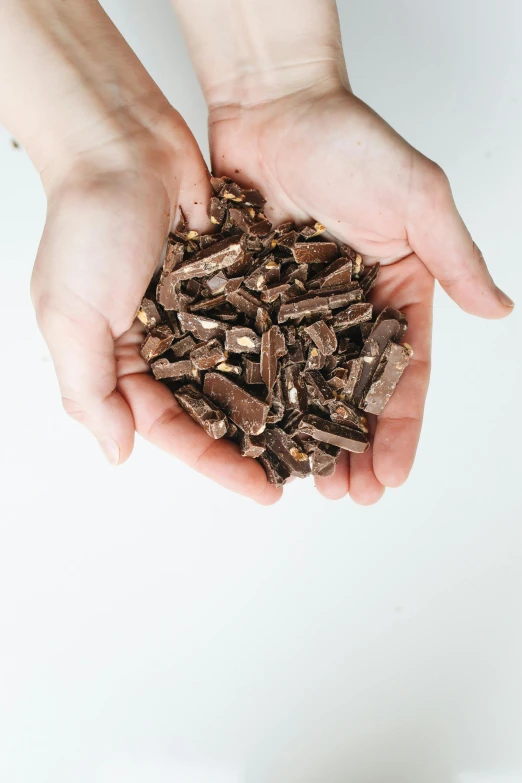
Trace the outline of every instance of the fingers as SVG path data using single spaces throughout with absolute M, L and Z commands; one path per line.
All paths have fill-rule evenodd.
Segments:
M 315 485 L 320 494 L 327 499 L 334 500 L 338 500 L 346 496 L 349 490 L 350 483 L 349 464 L 349 456 L 347 452 L 342 451 L 339 458 L 334 474 L 326 477 L 315 476 Z
M 354 502 L 360 505 L 370 505 L 374 504 L 380 500 L 384 494 L 385 488 L 376 477 L 373 465 L 373 444 L 367 451 L 361 454 L 350 454 L 350 496 Z
M 154 445 L 230 490 L 248 497 L 262 505 L 270 505 L 281 497 L 282 491 L 269 483 L 261 466 L 255 460 L 242 457 L 236 445 L 227 439 L 213 440 L 180 408 L 169 389 L 146 374 L 132 374 L 120 379 L 119 388 L 132 411 L 137 432 Z
M 379 483 L 389 487 L 399 487 L 406 479 L 413 464 L 421 429 L 424 406 L 429 382 L 431 349 L 433 278 L 418 258 L 412 255 L 398 264 L 382 269 L 379 285 L 375 288 L 374 303 L 377 310 L 388 304 L 404 312 L 408 321 L 408 328 L 405 339 L 413 348 L 413 355 L 392 396 L 378 420 L 373 441 L 373 468 Z
M 447 178 L 435 164 L 430 163 L 423 169 L 422 178 L 414 191 L 422 194 L 416 203 L 407 226 L 409 244 L 455 302 L 466 312 L 486 318 L 501 318 L 509 315 L 513 308 L 511 300 L 495 285 L 480 251 L 473 241 L 455 205 Z
M 57 298 L 37 301 L 36 308 L 38 324 L 48 345 L 54 364 L 66 412 L 73 418 L 87 427 L 97 439 L 109 463 L 115 465 L 125 461 L 132 451 L 134 438 L 134 423 L 129 407 L 116 389 L 116 364 L 114 352 L 114 342 L 107 323 L 101 316 L 80 300 L 69 298 L 66 304 Z

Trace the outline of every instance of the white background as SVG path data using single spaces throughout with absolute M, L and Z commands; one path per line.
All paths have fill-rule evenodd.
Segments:
M 130 462 L 115 471 L 105 466 L 93 440 L 62 413 L 52 366 L 33 319 L 28 292 L 31 267 L 44 219 L 45 202 L 38 180 L 22 150 L 12 149 L 8 132 L 0 132 L 0 284 L 3 328 L 0 403 L 0 779 L 5 783 L 515 783 L 522 782 L 522 582 L 520 312 L 503 322 L 482 322 L 465 315 L 438 290 L 436 302 L 433 375 L 421 445 L 411 479 L 372 509 L 321 500 L 310 483 L 294 482 L 279 505 L 265 510 L 232 496 L 140 441 Z M 449 174 L 457 202 L 500 285 L 516 299 L 521 299 L 522 141 L 522 5 L 514 0 L 371 0 L 346 2 L 339 3 L 353 89 Z M 204 105 L 167 0 L 106 0 L 106 8 L 206 149 Z M 150 515 L 153 501 L 163 508 L 161 516 Z

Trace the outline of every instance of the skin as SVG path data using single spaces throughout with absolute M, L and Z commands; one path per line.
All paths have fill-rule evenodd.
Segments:
M 40 174 L 48 202 L 47 217 L 30 288 L 37 319 L 54 361 L 65 410 L 94 434 L 111 465 L 123 462 L 132 452 L 135 431 L 222 485 L 265 505 L 275 502 L 282 493 L 268 484 L 260 465 L 242 457 L 230 442 L 211 440 L 179 407 L 168 390 L 151 378 L 138 350 L 144 335 L 134 316 L 181 207 L 195 230 L 207 230 L 208 173 L 192 134 L 144 69 L 97 2 L 65 3 L 61 0 L 0 0 L 0 70 L 5 76 L 0 87 L 0 119 L 26 148 Z M 354 459 L 344 456 L 334 477 L 317 481 L 318 490 L 329 498 L 341 498 L 348 490 L 358 503 L 376 502 L 386 486 L 397 486 L 405 479 L 414 457 L 428 380 L 433 276 L 466 311 L 486 317 L 502 317 L 512 311 L 494 285 L 453 204 L 447 180 L 439 168 L 414 150 L 349 91 L 334 4 L 330 0 L 266 1 L 263 7 L 240 0 L 217 5 L 209 0 L 178 1 L 178 11 L 209 106 L 213 169 L 260 187 L 268 197 L 269 218 L 320 219 L 335 236 L 359 249 L 370 263 L 378 258 L 386 263 L 374 301 L 377 306 L 390 303 L 407 313 L 415 356 L 376 430 L 373 450 Z M 247 34 L 240 53 L 234 46 L 213 48 L 218 31 L 222 41 L 238 32 Z M 266 21 L 278 13 L 276 28 Z

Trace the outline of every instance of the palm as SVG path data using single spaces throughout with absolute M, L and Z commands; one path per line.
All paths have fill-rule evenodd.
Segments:
M 408 339 L 414 350 L 414 356 L 397 391 L 377 424 L 372 450 L 363 455 L 353 455 L 340 464 L 335 476 L 316 480 L 318 488 L 328 497 L 340 497 L 349 489 L 354 499 L 362 503 L 372 503 L 382 495 L 383 485 L 396 486 L 404 481 L 412 465 L 418 440 L 429 376 L 431 317 L 433 277 L 409 246 L 407 227 L 413 196 L 422 190 L 422 182 L 430 163 L 399 137 L 372 111 L 352 97 L 344 95 L 330 97 L 308 104 L 294 97 L 240 112 L 223 110 L 211 119 L 211 149 L 216 173 L 229 175 L 257 185 L 268 197 L 267 214 L 274 223 L 288 218 L 298 221 L 320 220 L 334 236 L 356 248 L 368 260 L 379 259 L 384 265 L 373 300 L 377 309 L 389 304 L 405 312 L 409 321 Z

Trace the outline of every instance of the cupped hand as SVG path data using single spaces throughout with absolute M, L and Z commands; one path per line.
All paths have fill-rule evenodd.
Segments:
M 318 490 L 325 496 L 336 500 L 349 492 L 356 502 L 367 505 L 379 500 L 386 486 L 397 487 L 405 481 L 412 466 L 418 442 L 429 379 L 433 289 L 435 278 L 464 311 L 486 318 L 502 318 L 511 312 L 513 304 L 494 284 L 482 256 L 457 212 L 446 176 L 438 166 L 414 149 L 377 115 L 344 87 L 325 85 L 303 89 L 275 100 L 221 105 L 211 109 L 209 121 L 213 170 L 218 175 L 227 175 L 260 189 L 268 197 L 267 216 L 275 223 L 288 218 L 298 221 L 320 220 L 331 234 L 359 251 L 367 264 L 379 260 L 383 266 L 372 298 L 377 309 L 390 305 L 405 312 L 409 322 L 407 338 L 415 353 L 397 389 L 378 422 L 370 416 L 374 434 L 372 448 L 361 456 L 344 454 L 333 477 L 315 479 Z
M 253 460 L 242 458 L 232 442 L 212 440 L 178 405 L 168 388 L 153 379 L 139 352 L 144 332 L 134 317 L 158 262 L 167 236 L 182 209 L 195 230 L 207 229 L 206 207 L 209 197 L 208 173 L 194 138 L 175 110 L 164 111 L 159 132 L 145 130 L 131 137 L 98 143 L 96 149 L 85 149 L 71 160 L 54 162 L 42 175 L 48 198 L 48 213 L 32 280 L 32 296 L 39 324 L 54 361 L 65 410 L 94 434 L 111 464 L 122 463 L 132 452 L 135 430 L 157 446 L 230 489 L 266 504 L 276 501 L 281 492 L 267 483 L 262 467 Z

